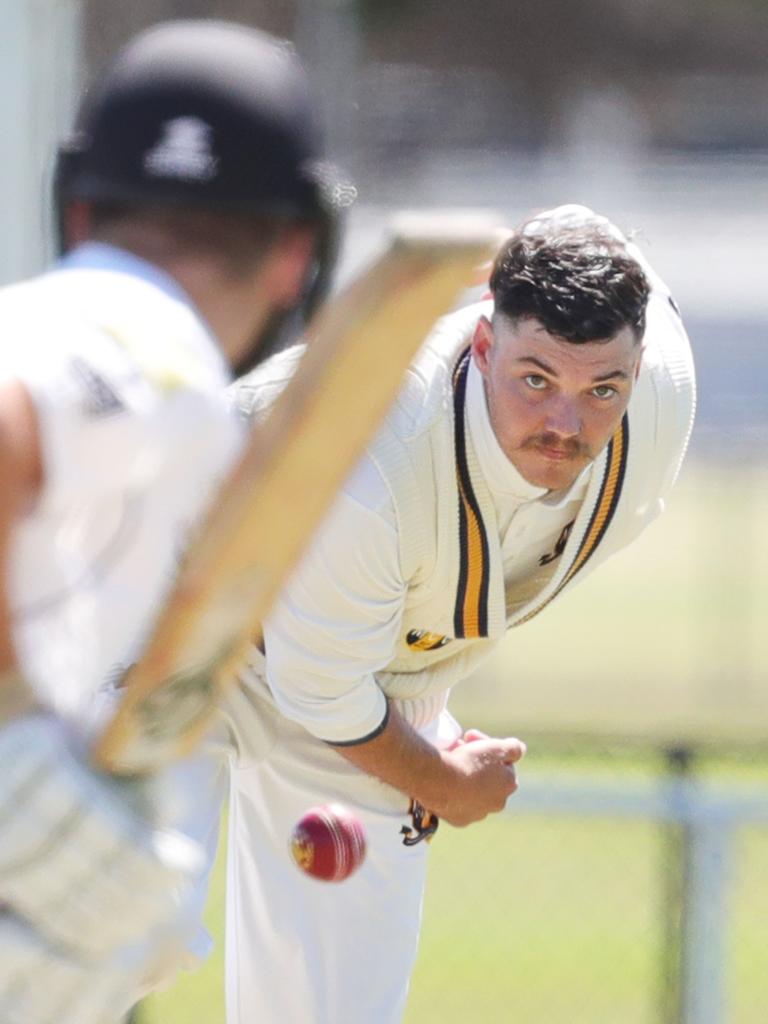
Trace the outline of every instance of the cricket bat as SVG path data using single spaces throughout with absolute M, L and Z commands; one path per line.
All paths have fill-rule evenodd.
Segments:
M 98 766 L 117 774 L 145 774 L 191 752 L 206 730 L 221 691 L 235 678 L 279 589 L 393 401 L 406 368 L 437 318 L 450 310 L 462 290 L 472 284 L 478 265 L 488 260 L 498 245 L 498 222 L 475 215 L 444 213 L 410 215 L 393 221 L 387 249 L 337 297 L 330 300 L 307 331 L 308 345 L 296 372 L 264 421 L 254 426 L 239 461 L 224 482 L 182 562 L 174 585 L 140 660 L 129 669 L 121 685 L 122 697 L 114 716 L 96 742 L 93 755 Z

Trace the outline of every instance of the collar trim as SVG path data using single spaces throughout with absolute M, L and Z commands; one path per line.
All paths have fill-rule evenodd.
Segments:
M 607 448 L 605 465 L 601 487 L 586 530 L 570 566 L 553 592 L 540 604 L 513 624 L 517 626 L 527 622 L 547 606 L 572 580 L 587 562 L 603 539 L 617 509 L 625 478 L 629 449 L 629 422 L 626 412 Z
M 459 551 L 459 572 L 454 611 L 454 637 L 463 639 L 488 638 L 490 566 L 489 542 L 479 503 L 472 484 L 467 453 L 466 420 L 466 398 L 470 351 L 468 346 L 460 355 L 453 373 L 454 434 L 458 498 Z M 552 593 L 540 604 L 515 623 L 519 625 L 532 619 L 557 596 L 586 564 L 602 541 L 614 517 L 623 488 L 629 452 L 629 419 L 626 413 L 608 445 L 600 489 L 586 529 L 569 567 Z
M 454 433 L 458 491 L 459 545 L 459 575 L 454 612 L 454 636 L 463 639 L 488 637 L 488 597 L 490 577 L 489 543 L 479 505 L 472 485 L 467 455 L 465 412 L 467 380 L 471 349 L 467 347 L 460 356 L 453 374 Z

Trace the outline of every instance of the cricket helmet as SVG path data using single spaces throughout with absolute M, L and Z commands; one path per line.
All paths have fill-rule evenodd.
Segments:
M 333 168 L 324 160 L 319 120 L 308 81 L 290 46 L 256 29 L 218 20 L 179 20 L 160 23 L 139 34 L 123 48 L 85 95 L 73 135 L 60 147 L 54 181 L 54 201 L 59 224 L 67 201 L 78 199 L 96 203 L 175 206 L 230 211 L 317 222 L 320 238 L 313 291 L 326 287 L 336 252 L 337 212 L 354 197 L 354 188 L 340 182 Z

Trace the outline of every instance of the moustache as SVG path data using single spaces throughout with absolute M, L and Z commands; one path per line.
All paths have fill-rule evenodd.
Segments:
M 586 457 L 591 457 L 589 447 L 575 438 L 562 439 L 558 435 L 551 433 L 545 433 L 527 438 L 520 447 L 527 450 L 546 449 L 561 452 L 569 458 Z

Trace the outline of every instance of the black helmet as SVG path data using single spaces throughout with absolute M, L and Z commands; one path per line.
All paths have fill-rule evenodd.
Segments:
M 324 163 L 319 121 L 303 69 L 289 46 L 251 27 L 213 20 L 163 22 L 139 34 L 122 49 L 85 96 L 73 136 L 60 148 L 54 182 L 56 213 L 61 226 L 63 206 L 71 199 L 108 203 L 173 205 L 263 214 L 281 218 L 317 220 L 319 227 L 319 250 L 311 287 L 311 303 L 316 304 L 327 285 L 336 248 L 336 212 L 354 197 L 352 186 L 340 186 L 331 167 Z

